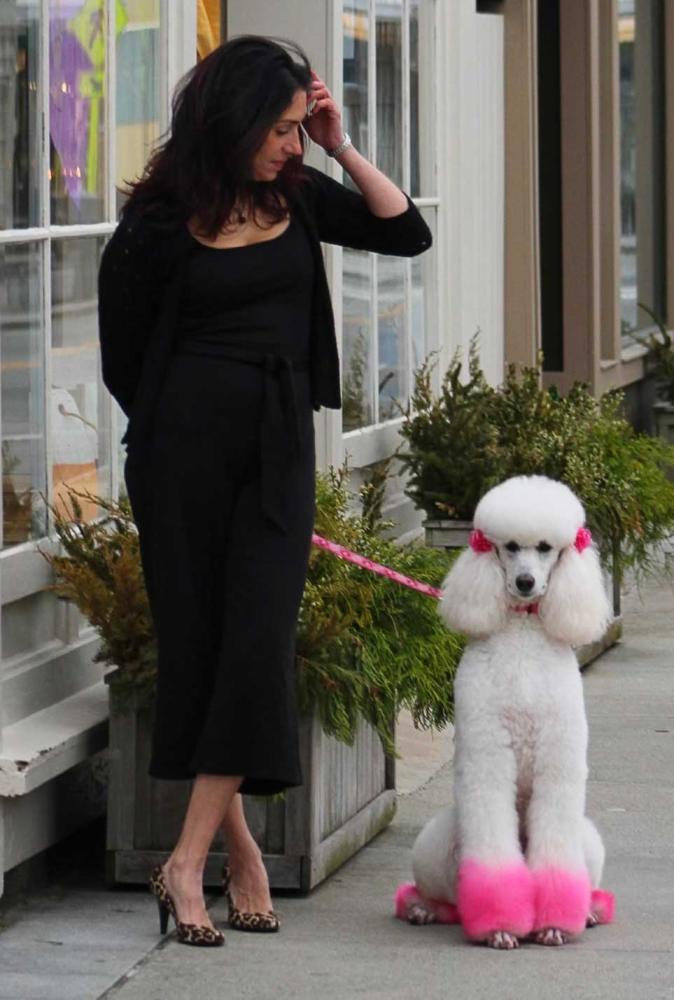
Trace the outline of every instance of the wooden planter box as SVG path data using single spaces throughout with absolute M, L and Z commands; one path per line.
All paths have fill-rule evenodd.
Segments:
M 391 822 L 396 808 L 393 761 L 386 758 L 376 732 L 363 722 L 352 748 L 326 735 L 315 717 L 301 721 L 301 755 L 305 784 L 275 800 L 244 797 L 246 815 L 253 833 L 262 850 L 272 888 L 308 891 L 323 880 Z M 148 775 L 151 732 L 151 711 L 131 703 L 123 705 L 111 689 L 109 741 L 110 765 L 107 824 L 107 882 L 146 883 L 153 866 L 164 861 L 178 838 L 192 782 L 157 780 Z M 205 885 L 219 886 L 221 870 L 226 854 L 221 834 L 211 848 L 204 876 Z
M 618 641 L 622 634 L 621 597 L 619 582 L 615 574 L 611 577 L 606 576 L 606 584 L 612 603 L 614 616 L 602 637 L 595 642 L 579 647 L 576 651 L 580 667 L 585 666 Z M 465 547 L 468 543 L 468 537 L 472 527 L 472 522 L 447 520 L 443 521 L 431 520 L 423 522 L 425 533 L 425 544 L 431 547 L 450 549 Z

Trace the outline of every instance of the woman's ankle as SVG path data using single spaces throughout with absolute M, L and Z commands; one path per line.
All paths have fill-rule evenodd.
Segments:
M 177 853 L 174 853 L 168 858 L 163 867 L 165 871 L 173 875 L 188 878 L 202 879 L 205 866 L 205 859 L 197 859 Z
M 230 848 L 228 852 L 228 863 L 231 870 L 236 873 L 258 869 L 260 867 L 264 868 L 264 863 L 261 850 L 253 840 L 252 844 L 242 845 L 238 845 Z

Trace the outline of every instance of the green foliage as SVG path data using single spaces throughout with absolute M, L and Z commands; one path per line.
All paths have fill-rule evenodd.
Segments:
M 352 742 L 358 718 L 365 717 L 377 730 L 385 746 L 390 749 L 390 725 L 402 706 L 410 710 L 418 726 L 441 726 L 451 719 L 453 708 L 453 676 L 462 649 L 460 639 L 443 627 L 433 599 L 363 570 L 315 547 L 311 554 L 308 576 L 300 615 L 297 646 L 301 703 L 304 709 L 316 705 L 324 728 L 345 742 Z M 346 469 L 317 475 L 317 503 L 316 532 L 373 560 L 436 586 L 440 584 L 451 563 L 446 553 L 415 545 L 399 546 L 381 536 L 389 525 L 367 510 L 359 514 L 350 512 L 350 498 L 346 485 Z
M 460 384 L 460 365 L 453 361 L 439 398 L 433 397 L 424 369 L 417 378 L 417 389 L 402 432 L 409 444 L 408 454 L 400 456 L 411 472 L 408 494 L 432 518 L 441 510 L 458 512 L 453 516 L 471 519 L 476 502 L 493 485 L 513 475 L 540 474 L 565 482 L 582 500 L 606 565 L 614 565 L 619 574 L 628 566 L 642 571 L 651 568 L 653 546 L 664 541 L 674 531 L 674 485 L 666 473 L 674 469 L 674 449 L 659 440 L 637 433 L 622 415 L 622 394 L 613 392 L 596 400 L 584 385 L 576 384 L 565 397 L 554 388 L 541 389 L 539 368 L 508 369 L 503 385 L 489 388 L 479 372 L 473 345 L 468 383 Z M 468 447 L 472 427 L 475 454 L 463 469 L 461 456 Z M 452 451 L 455 425 L 460 445 Z
M 477 502 L 484 491 L 484 483 L 498 478 L 499 473 L 496 432 L 489 419 L 493 393 L 480 368 L 477 344 L 475 340 L 471 344 L 467 381 L 462 379 L 463 366 L 456 355 L 443 378 L 439 397 L 434 395 L 431 381 L 435 363 L 428 359 L 416 373 L 414 389 L 400 434 L 407 441 L 407 450 L 399 453 L 402 465 L 408 474 L 408 495 L 432 518 L 471 519 Z
M 102 641 L 95 660 L 118 668 L 106 678 L 122 699 L 131 692 L 136 692 L 142 702 L 149 702 L 154 694 L 157 655 L 150 611 L 141 568 L 139 540 L 128 499 L 124 498 L 117 502 L 70 490 L 67 510 L 52 509 L 55 531 L 63 550 L 62 556 L 42 553 L 53 568 L 56 582 L 53 588 L 59 597 L 73 601 L 96 629 Z M 103 517 L 94 521 L 84 521 L 80 500 L 94 501 L 103 512 Z
M 392 750 L 391 724 L 401 707 L 409 708 L 418 726 L 442 726 L 452 717 L 454 671 L 461 652 L 461 640 L 442 626 L 434 599 L 374 575 L 314 547 L 299 619 L 297 647 L 298 686 L 301 709 L 308 711 L 315 705 L 325 730 L 343 741 L 352 742 L 360 718 L 372 722 L 387 749 Z M 54 589 L 59 596 L 74 601 L 98 631 L 102 641 L 97 659 L 118 668 L 107 677 L 122 697 L 133 692 L 148 701 L 153 697 L 156 674 L 156 647 L 141 569 L 139 542 L 128 500 L 114 502 L 71 491 L 69 512 L 52 511 L 64 554 L 46 557 L 56 573 Z M 434 585 L 440 585 L 451 561 L 444 553 L 418 546 L 397 546 L 380 535 L 389 525 L 380 519 L 382 469 L 361 491 L 362 513 L 351 513 L 346 469 L 317 476 L 316 532 L 375 560 Z M 80 499 L 94 500 L 104 513 L 96 522 L 84 522 Z

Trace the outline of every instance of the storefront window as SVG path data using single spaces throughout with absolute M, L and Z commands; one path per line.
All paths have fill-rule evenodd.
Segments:
M 402 0 L 378 0 L 376 7 L 376 84 L 377 106 L 377 166 L 400 187 L 403 183 L 403 129 L 402 125 L 403 109 L 402 83 L 403 79 L 402 60 Z
M 344 6 L 344 99 L 346 128 L 367 156 L 376 150 L 376 163 L 395 183 L 415 196 L 436 201 L 434 158 L 434 66 L 433 57 L 435 5 L 433 0 L 364 0 Z M 422 262 L 382 255 L 368 262 L 365 253 L 343 252 L 343 430 L 347 433 L 400 417 L 407 404 L 414 371 L 423 363 L 428 351 L 433 253 L 424 255 Z M 432 203 L 423 210 L 432 229 L 438 207 Z M 372 23 L 376 48 L 374 62 L 367 48 Z M 345 183 L 352 184 L 345 173 Z
M 619 0 L 618 13 L 620 94 L 620 208 L 621 229 L 620 246 L 620 286 L 622 331 L 627 343 L 631 343 L 630 332 L 652 324 L 652 317 L 638 306 L 642 303 L 657 316 L 663 316 L 665 307 L 664 156 L 664 134 L 663 9 L 662 0 Z
M 111 493 L 110 456 L 109 398 L 101 383 L 97 315 L 97 272 L 104 241 L 96 236 L 52 241 L 52 267 L 52 385 L 50 399 L 53 493 L 55 507 L 64 509 L 69 488 L 107 497 Z M 95 516 L 97 511 L 95 503 L 82 501 L 85 518 Z
M 410 317 L 411 332 L 412 372 L 417 371 L 424 362 L 428 354 L 427 331 L 433 328 L 436 321 L 433 306 L 433 296 L 429 293 L 436 286 L 435 255 L 432 251 L 411 259 L 411 277 L 412 283 Z M 422 213 L 435 238 L 435 209 L 423 209 Z
M 117 208 L 121 207 L 124 197 L 120 189 L 140 176 L 160 133 L 159 81 L 160 77 L 160 0 L 127 0 L 124 23 L 118 18 L 118 33 L 116 41 L 116 135 L 115 139 Z
M 106 13 L 104 0 L 49 0 L 49 109 L 51 222 L 58 225 L 99 222 L 105 220 L 106 148 Z M 117 24 L 126 20 L 125 5 L 117 4 Z
M 45 527 L 45 506 L 42 499 L 46 492 L 46 474 L 44 433 L 43 292 L 42 246 L 38 243 L 10 243 L 0 246 L 0 348 L 2 443 L 2 479 L 3 547 L 8 547 L 43 535 Z
M 369 156 L 368 103 L 368 58 L 369 36 L 369 9 L 368 0 L 345 0 L 343 15 L 343 117 L 345 130 L 349 133 L 355 146 L 365 155 Z
M 40 0 L 2 0 L 0 7 L 0 229 L 22 228 L 39 225 L 39 131 L 38 127 L 40 11 Z
M 407 355 L 408 306 L 407 285 L 408 261 L 396 257 L 380 256 L 377 265 L 378 314 L 377 318 L 378 340 L 378 417 L 381 422 L 401 415 L 397 404 L 403 405 L 406 400 L 408 390 L 407 381 L 408 360 Z
M 371 301 L 372 275 L 372 258 L 370 254 L 346 249 L 343 254 L 343 357 L 342 361 L 343 377 L 343 430 L 351 430 L 371 424 L 373 420 L 372 331 Z

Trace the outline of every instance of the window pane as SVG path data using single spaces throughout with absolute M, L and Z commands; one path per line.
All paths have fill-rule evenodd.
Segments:
M 435 175 L 435 93 L 433 86 L 435 75 L 433 42 L 434 38 L 433 24 L 434 6 L 431 0 L 410 0 L 410 23 L 409 27 L 410 51 L 410 192 L 413 197 L 427 197 L 437 195 Z
M 110 462 L 110 401 L 100 379 L 96 295 L 98 265 L 104 242 L 102 237 L 54 240 L 52 244 L 52 367 L 51 424 L 53 464 L 53 498 L 56 506 L 61 507 L 67 495 L 67 487 L 108 496 L 111 491 Z M 97 512 L 94 504 L 84 502 L 84 514 L 90 518 Z
M 345 0 L 343 7 L 343 117 L 345 130 L 349 133 L 356 148 L 367 157 L 369 153 L 368 110 L 368 0 Z M 345 182 L 353 188 L 351 180 L 345 174 Z
M 44 438 L 43 301 L 42 297 L 43 281 L 41 247 L 38 243 L 0 245 L 0 331 L 3 509 L 3 546 L 7 547 L 45 534 L 45 507 L 40 495 L 46 493 L 46 472 Z
M 159 85 L 160 81 L 160 57 L 159 38 L 160 0 L 127 0 L 124 24 L 120 31 L 121 18 L 118 22 L 118 34 L 116 44 L 116 188 L 140 176 L 160 131 Z M 118 210 L 125 197 L 117 191 Z
M 664 127 L 663 10 L 661 0 L 619 0 L 618 10 L 620 89 L 621 236 L 621 313 L 623 333 L 651 324 L 651 318 L 638 309 L 639 301 L 662 317 L 665 304 L 664 161 Z
M 411 292 L 411 343 L 412 353 L 411 366 L 413 373 L 421 366 L 434 346 L 430 339 L 430 332 L 435 329 L 434 315 L 435 265 L 435 246 L 431 250 L 411 260 L 412 287 Z M 435 209 L 423 209 L 422 213 L 431 231 L 435 234 Z
M 98 222 L 105 219 L 105 170 L 106 148 L 105 136 L 106 98 L 106 17 L 104 0 L 49 0 L 50 91 L 49 98 L 51 220 L 54 224 Z M 116 4 L 118 31 L 126 21 L 125 5 Z
M 372 259 L 369 253 L 345 249 L 343 253 L 343 350 L 342 367 L 343 389 L 343 430 L 348 431 L 367 426 L 373 422 L 372 349 L 371 310 L 372 294 Z
M 39 225 L 39 133 L 37 116 L 39 87 L 39 0 L 2 0 L 0 7 L 0 229 Z
M 376 79 L 377 111 L 377 166 L 400 187 L 403 182 L 402 155 L 402 115 L 403 111 L 402 90 L 402 0 L 378 0 L 376 7 Z
M 378 343 L 379 357 L 378 380 L 378 420 L 385 420 L 398 417 L 400 413 L 397 403 L 404 407 L 407 401 L 407 312 L 406 295 L 408 260 L 382 256 L 378 258 Z

